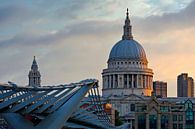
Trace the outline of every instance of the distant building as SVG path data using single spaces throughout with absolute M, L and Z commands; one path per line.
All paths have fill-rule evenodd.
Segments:
M 38 69 L 38 66 L 34 55 L 34 59 L 32 64 L 31 69 L 29 72 L 29 76 L 28 74 L 29 80 L 29 86 L 36 87 L 42 86 L 41 85 L 41 75 Z
M 194 97 L 194 82 L 192 77 L 188 77 L 188 74 L 187 73 L 183 73 L 177 77 L 177 96 L 180 97 Z
M 135 122 L 134 129 L 195 129 L 195 100 L 194 98 L 186 97 L 178 97 L 158 98 L 154 97 L 156 96 L 152 96 L 149 98 L 144 97 L 143 100 L 136 103 L 135 114 Z
M 159 81 L 154 81 L 153 84 L 153 90 L 156 96 L 157 97 L 161 97 L 166 98 L 167 96 L 167 82 Z

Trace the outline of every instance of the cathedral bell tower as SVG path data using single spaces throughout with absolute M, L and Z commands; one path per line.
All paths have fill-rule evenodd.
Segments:
M 31 70 L 30 70 L 28 75 L 29 79 L 29 86 L 36 87 L 40 87 L 41 85 L 41 75 L 39 71 L 38 70 L 38 66 L 34 55 L 34 59 L 31 67 Z

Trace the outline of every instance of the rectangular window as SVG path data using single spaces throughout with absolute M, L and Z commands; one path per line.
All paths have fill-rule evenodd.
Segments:
M 149 123 L 150 129 L 157 129 L 157 116 L 155 115 L 149 115 Z
M 183 129 L 183 124 L 179 124 L 179 125 L 178 129 Z
M 146 110 L 148 108 L 145 106 L 138 106 L 137 109 L 138 112 L 142 112 Z
M 183 115 L 179 115 L 178 118 L 179 121 L 183 121 Z
M 173 115 L 173 121 L 177 121 L 177 115 Z
M 145 115 L 139 115 L 138 118 L 138 129 L 146 129 L 146 119 Z
M 173 124 L 173 129 L 177 129 L 177 124 Z
M 161 106 L 160 109 L 162 112 L 168 112 L 169 111 L 169 107 L 167 106 Z

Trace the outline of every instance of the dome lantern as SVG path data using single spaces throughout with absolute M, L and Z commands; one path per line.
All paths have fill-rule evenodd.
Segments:
M 122 40 L 128 40 L 133 39 L 132 32 L 132 27 L 130 23 L 129 15 L 128 8 L 127 9 L 125 22 L 125 26 L 124 24 L 123 30 L 124 32 L 123 33 Z

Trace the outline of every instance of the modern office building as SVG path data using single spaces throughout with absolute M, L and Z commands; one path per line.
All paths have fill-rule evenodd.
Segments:
M 29 86 L 36 87 L 40 87 L 41 85 L 41 75 L 38 69 L 38 65 L 36 61 L 35 56 L 34 57 L 33 62 L 31 68 L 30 72 L 29 70 L 29 76 L 28 74 L 29 80 Z
M 167 82 L 159 81 L 154 81 L 153 84 L 153 90 L 156 96 L 157 97 L 161 97 L 166 98 L 167 96 Z
M 187 73 L 184 73 L 180 74 L 177 78 L 177 96 L 180 97 L 194 97 L 194 82 L 192 77 L 188 77 L 188 74 Z

